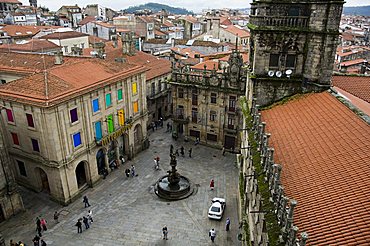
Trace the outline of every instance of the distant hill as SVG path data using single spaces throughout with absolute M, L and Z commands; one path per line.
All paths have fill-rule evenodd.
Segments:
M 366 16 L 370 16 L 370 6 L 359 6 L 357 7 L 344 7 L 343 12 L 343 14 L 350 15 L 357 15 Z
M 184 15 L 193 14 L 193 12 L 191 11 L 189 11 L 183 8 L 172 7 L 167 5 L 156 3 L 147 3 L 142 5 L 137 6 L 133 6 L 126 9 L 124 11 L 128 13 L 142 12 L 145 10 L 151 10 L 153 14 L 154 13 L 161 11 L 163 9 L 167 11 L 168 13 L 175 14 Z

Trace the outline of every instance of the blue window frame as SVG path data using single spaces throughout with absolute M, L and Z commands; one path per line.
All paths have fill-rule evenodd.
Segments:
M 97 141 L 98 139 L 98 141 L 102 139 L 102 130 L 101 121 L 96 122 L 94 123 L 95 125 L 95 135 Z
M 100 109 L 99 104 L 99 100 L 98 99 L 94 99 L 92 102 L 93 111 L 94 113 L 99 111 Z
M 82 143 L 81 139 L 81 135 L 79 131 L 78 133 L 73 134 L 73 141 L 74 147 L 77 147 L 81 145 Z

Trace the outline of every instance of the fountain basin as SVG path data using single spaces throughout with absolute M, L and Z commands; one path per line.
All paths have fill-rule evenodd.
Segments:
M 192 194 L 194 190 L 194 186 L 189 179 L 185 177 L 180 175 L 179 177 L 180 179 L 178 183 L 174 184 L 170 184 L 169 179 L 169 175 L 166 175 L 162 177 L 156 182 L 155 189 L 155 194 L 161 198 L 168 200 L 180 200 L 188 197 Z

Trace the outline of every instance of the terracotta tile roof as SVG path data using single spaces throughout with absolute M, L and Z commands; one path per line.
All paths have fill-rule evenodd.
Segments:
M 344 97 L 345 98 L 352 104 L 364 113 L 368 115 L 370 118 L 370 103 L 363 100 L 351 94 L 346 91 L 342 90 L 341 88 L 333 86 L 334 90 L 338 92 L 339 95 Z
M 191 58 L 195 58 L 195 55 L 201 55 L 201 53 L 197 51 L 194 51 L 190 48 L 184 48 L 174 47 L 170 49 L 172 50 L 172 51 L 185 57 L 186 56 L 190 57 Z
M 166 75 L 170 73 L 171 73 L 171 62 L 168 60 L 156 57 L 156 56 L 151 55 L 144 52 L 138 51 L 135 52 L 135 55 L 131 56 L 123 56 L 122 54 L 121 43 L 118 48 L 113 49 L 112 48 L 110 52 L 106 52 L 107 56 L 106 60 L 110 60 L 109 59 L 113 60 L 118 57 L 124 57 L 127 61 L 128 63 L 133 64 L 145 66 L 148 70 L 146 73 L 146 79 L 149 80 L 153 79 L 160 76 Z
M 0 2 L 3 3 L 7 3 L 18 4 L 22 4 L 20 1 L 16 0 L 1 0 Z
M 243 29 L 241 29 L 233 25 L 230 25 L 222 29 L 226 30 L 226 31 L 231 33 L 240 37 L 249 37 L 250 35 L 250 34 L 247 30 Z
M 67 31 L 69 32 L 56 32 L 40 37 L 43 39 L 67 39 L 79 37 L 89 36 L 89 34 L 87 34 L 79 32 L 71 31 Z
M 270 144 L 275 149 L 274 162 L 282 165 L 282 184 L 288 197 L 298 201 L 294 216 L 294 223 L 299 227 L 300 231 L 306 231 L 309 235 L 308 245 L 322 246 L 333 245 L 369 245 L 370 239 L 370 201 L 369 197 L 370 181 L 370 150 L 370 126 L 328 92 L 305 95 L 287 103 L 262 112 L 262 118 L 266 123 L 266 131 L 272 134 Z
M 54 49 L 57 49 L 61 47 L 49 41 L 45 40 L 36 39 L 32 39 L 28 41 L 26 42 L 28 43 L 20 44 L 4 44 L 0 46 L 0 51 L 5 51 L 5 52 L 10 51 L 14 51 L 33 52 L 42 52 Z
M 48 97 L 45 93 L 45 75 L 43 71 L 43 59 L 41 55 L 19 54 L 12 56 L 13 62 L 7 62 L 15 66 L 0 66 L 0 70 L 12 71 L 16 65 L 18 69 L 23 67 L 26 71 L 30 70 L 30 66 L 34 63 L 33 74 L 0 86 L 0 96 L 3 100 L 18 101 L 26 104 L 37 105 L 43 107 L 52 106 L 75 97 L 104 86 L 126 77 L 146 71 L 143 66 L 113 62 L 95 58 L 64 57 L 64 63 L 61 65 L 54 65 L 54 56 L 50 56 L 44 55 L 46 69 L 48 92 Z M 22 61 L 29 61 L 26 64 Z M 39 63 L 35 63 L 38 59 Z M 1 63 L 4 60 L 0 59 Z
M 226 26 L 230 25 L 234 25 L 233 24 L 231 21 L 229 17 L 221 17 L 220 22 L 221 25 L 228 25 Z
M 365 59 L 361 58 L 359 59 L 351 60 L 343 62 L 340 63 L 340 65 L 345 67 L 354 65 L 363 64 L 361 63 L 368 61 Z
M 369 103 L 370 103 L 370 76 L 333 76 L 332 79 L 332 85 L 340 88 L 356 96 Z
M 197 20 L 198 19 L 192 16 L 186 15 L 188 16 L 182 17 L 179 19 L 186 20 L 188 22 L 193 23 L 191 24 L 199 23 L 199 21 Z
M 95 16 L 87 16 L 81 20 L 78 24 L 80 26 L 84 25 L 90 22 L 92 22 L 96 20 Z
M 109 28 L 115 28 L 115 26 L 106 22 L 100 21 L 94 21 L 95 24 L 98 25 Z
M 243 59 L 244 64 L 245 63 L 249 62 L 249 54 L 247 53 L 240 53 Z M 219 59 L 221 61 L 229 61 L 230 56 L 231 52 L 231 51 L 229 52 L 230 54 Z
M 209 60 L 207 61 L 201 62 L 193 66 L 191 66 L 191 69 L 200 70 L 204 70 L 204 66 L 206 66 L 206 70 L 215 70 L 213 69 L 219 70 L 219 64 L 217 60 Z
M 5 25 L 1 30 L 7 33 L 8 35 L 9 36 L 14 37 L 29 36 L 33 36 L 38 33 L 41 29 L 46 29 L 45 27 L 37 26 L 30 26 L 12 25 Z

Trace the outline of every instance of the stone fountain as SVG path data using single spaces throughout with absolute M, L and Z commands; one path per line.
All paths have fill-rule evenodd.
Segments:
M 194 186 L 188 178 L 182 176 L 178 173 L 176 168 L 177 164 L 176 156 L 171 153 L 170 155 L 171 159 L 170 164 L 171 170 L 167 171 L 168 174 L 160 178 L 157 182 L 155 186 L 155 191 L 156 195 L 164 199 L 169 200 L 178 200 L 186 198 L 190 196 L 194 191 Z

